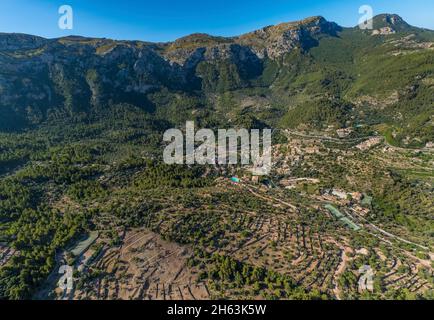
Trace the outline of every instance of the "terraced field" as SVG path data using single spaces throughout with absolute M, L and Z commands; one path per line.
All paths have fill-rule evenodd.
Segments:
M 233 294 L 243 298 L 266 298 L 253 289 L 252 285 L 244 285 L 241 291 L 225 280 L 209 278 L 211 256 L 231 257 L 234 261 L 255 268 L 262 268 L 290 278 L 297 287 L 303 288 L 308 292 L 317 292 L 334 299 L 348 298 L 363 293 L 358 289 L 359 268 L 361 264 L 371 264 L 375 274 L 376 291 L 380 286 L 384 292 L 406 289 L 413 294 L 421 294 L 433 288 L 430 279 L 432 271 L 429 261 L 418 258 L 411 251 L 400 248 L 394 239 L 383 234 L 355 215 L 350 217 L 363 228 L 357 231 L 343 224 L 322 205 L 312 205 L 304 208 L 283 189 L 265 189 L 248 182 L 233 183 L 228 179 L 218 178 L 212 187 L 201 189 L 195 196 L 194 209 L 173 200 L 174 194 L 163 194 L 159 201 L 166 204 L 163 209 L 148 216 L 144 228 L 126 230 L 118 226 L 117 231 L 121 240 L 118 246 L 109 245 L 110 237 L 98 240 L 104 247 L 101 254 L 91 264 L 86 266 L 78 279 L 79 287 L 68 297 L 76 299 L 196 299 L 221 298 Z M 140 210 L 140 198 L 137 204 L 136 210 Z

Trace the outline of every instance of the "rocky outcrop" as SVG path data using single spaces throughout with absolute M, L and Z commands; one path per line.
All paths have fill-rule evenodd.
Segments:
M 373 36 L 378 35 L 388 35 L 395 34 L 396 32 L 395 30 L 390 27 L 385 27 L 375 30 L 373 30 L 372 34 Z

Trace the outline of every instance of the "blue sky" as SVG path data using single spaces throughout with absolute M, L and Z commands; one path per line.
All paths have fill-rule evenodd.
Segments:
M 384 13 L 398 13 L 409 23 L 417 26 L 434 29 L 434 0 L 414 0 L 410 1 L 390 0 L 261 0 L 118 0 L 0 0 L 0 32 L 17 32 L 34 34 L 50 38 L 65 36 L 69 34 L 120 39 L 158 41 L 169 41 L 196 32 L 202 32 L 215 35 L 230 36 L 241 34 L 267 25 L 296 20 L 315 15 L 321 15 L 344 26 L 353 26 L 357 24 L 360 16 L 357 9 L 366 3 L 372 6 L 375 14 Z M 74 30 L 67 31 L 58 29 L 58 8 L 63 4 L 71 5 L 74 10 Z

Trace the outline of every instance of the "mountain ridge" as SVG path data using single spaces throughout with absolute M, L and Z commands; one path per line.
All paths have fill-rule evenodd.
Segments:
M 319 16 L 262 28 L 236 37 L 218 37 L 200 33 L 189 35 L 172 42 L 157 43 L 71 36 L 53 39 L 21 34 L 0 34 L 0 112 L 3 116 L 0 120 L 0 130 L 13 130 L 35 126 L 61 114 L 66 116 L 87 115 L 115 105 L 126 104 L 136 106 L 153 115 L 169 117 L 167 103 L 172 104 L 180 94 L 202 106 L 209 112 L 217 113 L 220 119 L 233 120 L 248 106 L 245 101 L 250 100 L 262 114 L 254 113 L 259 120 L 274 126 L 294 126 L 300 121 L 315 127 L 332 124 L 340 127 L 365 123 L 371 126 L 377 122 L 368 115 L 380 112 L 388 126 L 398 126 L 403 140 L 408 133 L 403 128 L 410 123 L 411 131 L 428 130 L 421 143 L 431 141 L 429 101 L 433 68 L 431 61 L 434 38 L 434 32 L 410 26 L 400 16 L 387 14 L 374 17 L 374 31 L 355 28 L 344 28 Z M 225 96 L 231 96 L 232 102 L 224 102 L 224 108 L 219 101 Z M 407 107 L 418 99 L 423 99 L 419 107 Z M 252 92 L 253 97 L 246 97 L 246 90 Z M 400 65 L 407 65 L 405 73 Z M 194 109 L 198 107 L 194 104 L 187 108 Z M 155 98 L 162 94 L 165 99 Z M 306 106 L 309 101 L 315 105 Z
M 265 26 L 261 28 L 238 35 L 230 36 L 219 36 L 206 33 L 198 32 L 186 35 L 172 41 L 159 41 L 153 42 L 145 40 L 130 40 L 116 39 L 104 37 L 89 37 L 81 35 L 72 35 L 61 37 L 49 38 L 41 36 L 24 33 L 14 32 L 10 33 L 0 32 L 0 37 L 13 35 L 20 36 L 25 36 L 42 39 L 48 41 L 52 41 L 71 38 L 77 38 L 77 40 L 83 39 L 102 40 L 121 42 L 138 42 L 152 44 L 169 44 L 174 43 L 180 40 L 187 39 L 198 35 L 215 38 L 219 38 L 229 40 L 239 38 L 252 33 L 263 30 L 277 28 L 286 26 L 293 27 L 314 22 L 318 20 L 335 24 L 340 28 L 347 29 L 358 28 L 358 25 L 351 27 L 344 27 L 334 22 L 328 20 L 324 17 L 319 15 L 305 18 L 304 19 L 277 23 L 279 24 Z M 388 25 L 395 25 L 392 23 L 383 21 L 384 19 L 391 20 L 396 19 L 397 21 L 402 22 L 402 26 L 411 27 L 402 17 L 396 14 L 382 13 L 373 17 L 374 25 L 374 29 L 382 27 L 385 22 Z M 428 28 L 416 27 L 416 28 L 430 31 L 434 31 Z

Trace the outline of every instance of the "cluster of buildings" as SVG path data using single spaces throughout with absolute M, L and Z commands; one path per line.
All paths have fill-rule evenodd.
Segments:
M 340 189 L 335 188 L 333 189 L 325 189 L 321 197 L 325 200 L 331 202 L 337 202 L 342 205 L 351 206 L 352 209 L 362 216 L 366 216 L 370 211 L 369 207 L 370 207 L 372 201 L 372 197 L 362 193 L 358 192 L 347 192 Z
M 373 292 L 374 290 L 374 282 L 373 278 L 374 276 L 374 272 L 372 268 L 368 265 L 362 265 L 364 266 L 360 267 L 359 272 L 361 275 L 358 282 L 359 292 L 362 292 L 367 290 Z
M 381 143 L 382 142 L 382 138 L 380 137 L 373 137 L 363 142 L 356 146 L 359 150 L 364 151 L 369 149 Z
M 336 132 L 339 138 L 345 138 L 349 136 L 353 131 L 353 129 L 351 128 L 342 128 L 344 129 L 340 129 L 336 130 Z

